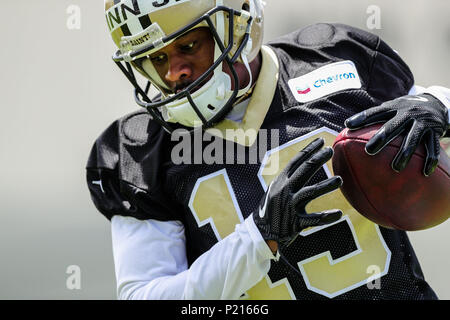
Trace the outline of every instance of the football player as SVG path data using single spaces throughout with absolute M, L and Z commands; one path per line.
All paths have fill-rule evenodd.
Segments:
M 87 181 L 93 201 L 100 212 L 111 221 L 114 259 L 119 299 L 437 299 L 436 295 L 425 280 L 406 233 L 377 226 L 356 212 L 339 191 L 341 177 L 333 177 L 330 162 L 334 138 L 345 126 L 354 129 L 378 122 L 386 122 L 365 148 L 373 155 L 399 134 L 406 134 L 402 148 L 391 167 L 399 172 L 405 167 L 418 144 L 425 143 L 428 153 L 424 166 L 424 175 L 432 174 L 439 157 L 439 141 L 449 129 L 450 90 L 440 87 L 422 88 L 415 86 L 412 73 L 401 57 L 376 35 L 342 24 L 315 24 L 262 45 L 264 17 L 262 0 L 105 0 L 107 26 L 119 50 L 112 57 L 134 87 L 134 98 L 143 109 L 129 114 L 111 124 L 94 143 L 87 165 Z M 183 149 L 183 159 L 198 161 L 175 161 L 180 141 L 175 135 L 190 142 Z M 254 150 L 265 152 L 255 161 L 248 161 Z M 213 163 L 198 156 L 214 153 Z M 148 81 L 146 87 L 140 86 L 140 74 Z M 152 87 L 157 89 L 157 95 L 149 94 Z

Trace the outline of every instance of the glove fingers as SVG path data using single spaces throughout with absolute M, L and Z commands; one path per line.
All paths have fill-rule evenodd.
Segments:
M 427 149 L 427 154 L 424 167 L 424 175 L 427 176 L 431 175 L 435 170 L 439 162 L 440 151 L 440 147 L 439 140 L 436 136 L 435 132 L 431 129 L 426 132 L 424 136 L 426 151 Z
M 405 118 L 402 122 L 399 122 L 394 119 L 384 124 L 372 137 L 366 144 L 365 148 L 366 152 L 370 155 L 374 155 L 381 151 L 382 149 L 399 135 L 410 128 L 414 124 L 414 119 Z
M 310 143 L 298 153 L 293 157 L 286 167 L 287 176 L 289 177 L 297 170 L 299 166 L 322 148 L 324 144 L 324 139 L 322 138 L 317 138 Z
M 355 130 L 363 127 L 371 125 L 376 123 L 385 122 L 391 119 L 396 115 L 396 111 L 382 105 L 380 106 L 371 108 L 356 114 L 346 120 L 345 123 L 346 127 L 351 130 Z
M 391 165 L 393 169 L 398 172 L 402 171 L 406 167 L 419 144 L 421 140 L 424 133 L 424 128 L 418 122 L 414 122 L 407 136 L 403 140 L 402 145 L 399 151 L 396 155 Z
M 292 186 L 292 190 L 297 190 L 304 186 L 319 169 L 328 161 L 332 158 L 333 154 L 333 150 L 331 147 L 327 147 L 322 149 L 314 154 L 308 159 L 301 164 L 296 171 L 294 171 L 289 179 L 290 179 Z
M 304 211 L 304 207 L 311 201 L 317 198 L 333 191 L 337 189 L 342 186 L 343 181 L 340 176 L 336 176 L 329 178 L 318 183 L 314 185 L 305 187 L 298 191 L 293 197 L 293 201 L 296 207 L 298 212 L 300 211 Z
M 342 211 L 338 209 L 334 209 L 332 210 L 324 211 L 320 213 L 303 214 L 299 216 L 298 223 L 297 227 L 298 227 L 299 232 L 304 229 L 311 227 L 326 225 L 338 221 L 342 216 Z

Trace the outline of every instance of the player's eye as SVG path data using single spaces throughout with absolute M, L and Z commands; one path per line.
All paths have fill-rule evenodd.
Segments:
M 196 46 L 197 45 L 197 41 L 193 41 L 187 44 L 183 45 L 180 46 L 181 51 L 185 52 L 189 52 L 193 51 L 193 50 Z
M 151 56 L 150 59 L 152 62 L 153 63 L 159 65 L 163 64 L 167 60 L 167 56 L 164 54 L 159 54 L 161 55 Z

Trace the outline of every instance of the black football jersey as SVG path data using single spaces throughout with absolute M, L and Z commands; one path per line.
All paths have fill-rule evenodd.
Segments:
M 327 145 L 332 145 L 337 134 L 344 129 L 344 121 L 353 114 L 408 93 L 414 82 L 411 71 L 399 55 L 377 36 L 349 26 L 337 24 L 316 24 L 274 40 L 264 47 L 264 52 L 270 52 L 277 67 L 276 75 L 267 70 L 270 54 L 263 56 L 262 68 L 247 111 L 241 123 L 225 120 L 217 126 L 219 131 L 230 127 L 244 133 L 256 123 L 257 136 L 241 140 L 223 138 L 216 132 L 206 130 L 191 135 L 184 149 L 180 151 L 180 137 L 175 139 L 154 122 L 145 110 L 134 112 L 114 122 L 94 143 L 87 165 L 87 181 L 92 199 L 99 211 L 109 219 L 115 215 L 131 216 L 138 219 L 181 220 L 185 226 L 189 264 L 234 230 L 234 226 L 241 222 L 255 211 L 269 183 L 282 169 L 293 155 L 318 136 L 324 138 Z M 436 295 L 425 280 L 406 232 L 381 228 L 357 213 L 338 190 L 314 200 L 306 207 L 310 213 L 339 207 L 343 212 L 343 218 L 334 224 L 304 230 L 283 254 L 298 271 L 294 271 L 283 261 L 272 261 L 269 273 L 261 282 L 242 295 L 246 299 L 436 299 Z M 330 162 L 308 182 L 314 184 L 333 174 Z M 185 161 L 181 163 L 174 161 L 174 155 L 181 155 Z M 200 143 L 196 143 L 195 134 L 204 135 Z

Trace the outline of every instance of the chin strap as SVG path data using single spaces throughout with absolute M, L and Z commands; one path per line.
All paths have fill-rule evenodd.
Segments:
M 241 52 L 240 57 L 249 75 L 249 82 L 245 88 L 239 90 L 237 94 L 236 98 L 240 98 L 248 92 L 252 85 L 253 79 L 251 70 L 249 65 L 248 56 L 251 51 L 252 47 L 252 39 L 249 37 L 245 47 Z M 225 22 L 224 13 L 220 10 L 216 15 L 216 29 L 222 43 L 225 43 L 224 39 L 225 37 Z M 224 85 L 222 85 L 217 88 L 217 98 L 225 98 L 226 93 L 226 89 Z M 217 61 L 219 57 L 222 53 L 218 44 L 215 44 L 214 61 Z M 219 73 L 223 73 L 223 62 L 221 62 L 215 70 L 214 73 L 215 77 Z M 216 0 L 216 6 L 219 6 L 223 5 L 223 0 Z
M 222 43 L 224 43 L 225 33 L 225 23 L 224 12 L 220 11 L 216 13 L 216 31 Z M 226 90 L 224 83 L 217 88 L 217 97 L 222 100 L 225 98 Z M 217 61 L 222 53 L 218 44 L 216 42 L 214 53 L 214 61 Z M 214 71 L 214 77 L 218 77 L 218 74 L 222 72 L 223 63 L 222 61 Z M 223 5 L 223 0 L 216 0 L 216 6 L 219 6 Z
M 249 75 L 249 81 L 246 87 L 244 88 L 239 90 L 237 96 L 238 98 L 242 96 L 247 93 L 252 86 L 253 79 L 252 74 L 247 57 L 250 52 L 252 48 L 252 41 L 249 37 L 246 46 L 242 52 L 240 56 Z

